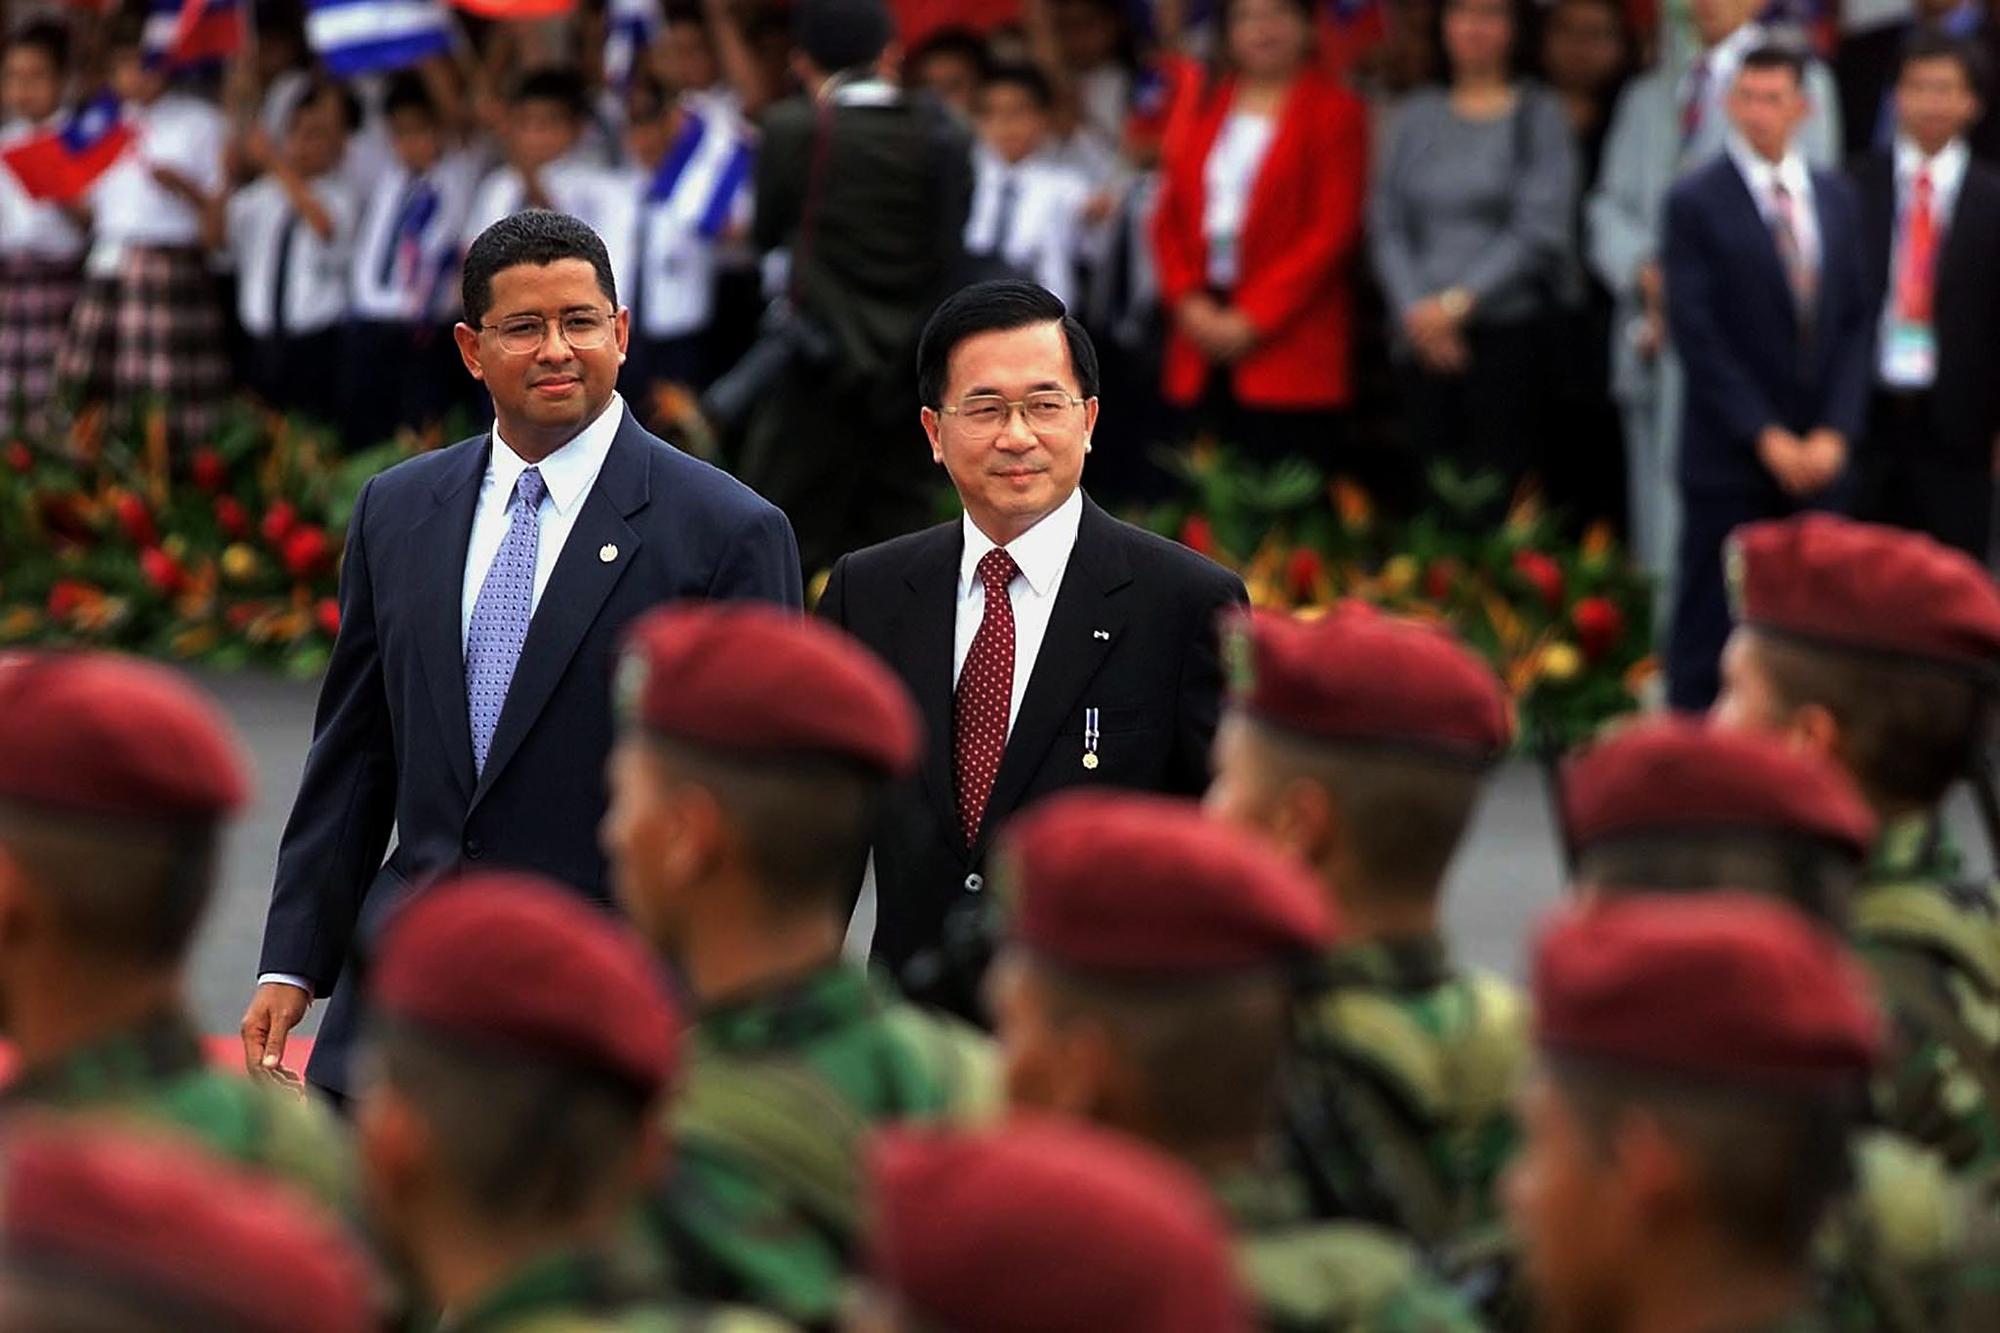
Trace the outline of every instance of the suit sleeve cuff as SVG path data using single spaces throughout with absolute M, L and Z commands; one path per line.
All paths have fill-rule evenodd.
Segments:
M 293 974 L 277 972 L 269 972 L 258 975 L 257 982 L 259 986 L 270 984 L 281 984 L 294 987 L 305 992 L 309 1000 L 313 998 L 313 987 L 307 979 Z

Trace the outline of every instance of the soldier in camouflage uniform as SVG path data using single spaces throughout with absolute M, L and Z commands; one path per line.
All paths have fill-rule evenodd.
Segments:
M 1020 818 L 1002 838 L 1000 892 L 1013 911 L 1008 939 L 989 981 L 1012 1106 L 1065 1113 L 1138 1137 L 1182 1161 L 1205 1178 L 1233 1228 L 1240 1271 L 1266 1330 L 1461 1330 L 1479 1326 L 1457 1296 L 1428 1277 L 1401 1238 L 1365 1223 L 1316 1221 L 1296 1178 L 1285 1169 L 1275 1126 L 1280 1073 L 1299 976 L 1331 939 L 1332 912 L 1314 880 L 1292 861 L 1241 832 L 1203 817 L 1192 802 L 1159 797 L 1081 792 L 1055 796 Z
M 856 1261 L 860 1143 L 876 1125 L 902 1119 L 980 1119 L 998 1108 L 997 1070 L 990 1041 L 964 1024 L 915 1009 L 841 954 L 845 925 L 863 869 L 874 812 L 889 783 L 913 773 L 921 729 L 914 706 L 893 673 L 838 630 L 761 607 L 710 605 L 659 610 L 636 626 L 618 680 L 622 735 L 612 762 L 613 803 L 604 828 L 620 899 L 644 933 L 675 967 L 697 1006 L 687 1080 L 672 1117 L 677 1169 L 649 1210 L 650 1223 L 674 1258 L 684 1288 L 771 1308 L 801 1323 L 823 1324 L 833 1316 L 841 1281 Z
M 1815 515 L 1741 528 L 1732 539 L 1731 566 L 1739 625 L 1724 655 L 1719 722 L 1784 735 L 1790 742 L 1828 754 L 1850 773 L 1880 820 L 1880 835 L 1852 908 L 1853 940 L 1877 977 L 1895 1028 L 1891 1054 L 1872 1090 L 1880 1122 L 1935 1148 L 1963 1175 L 1989 1174 L 2000 1168 L 2000 905 L 1990 884 L 1962 882 L 1941 812 L 1949 787 L 1982 760 L 1995 667 L 2000 664 L 2000 593 L 1986 570 L 1964 555 L 1917 534 Z
M 938 1329 L 1000 1333 L 1108 1333 L 1118 1329 L 1151 1333 L 1246 1333 L 1253 1326 L 1221 1219 L 1198 1176 L 1133 1141 L 1072 1122 L 1021 1116 L 1002 1129 L 971 1134 L 931 1129 L 886 1131 L 873 1142 L 867 1159 L 871 1208 L 867 1278 L 843 1310 L 842 1333 L 918 1333 Z
M 249 797 L 248 767 L 225 717 L 191 685 L 170 670 L 96 653 L 0 655 L 0 909 L 7 923 L 0 955 L 0 1026 L 20 1057 L 20 1074 L 0 1098 L 0 1118 L 29 1109 L 117 1112 L 185 1130 L 225 1157 L 282 1175 L 335 1206 L 346 1206 L 349 1157 L 344 1137 L 329 1112 L 269 1078 L 254 1080 L 209 1069 L 187 1013 L 184 978 L 187 950 L 211 894 L 224 823 Z
M 1232 701 L 1218 733 L 1208 809 L 1292 851 L 1314 871 L 1343 923 L 1339 940 L 1326 955 L 1320 989 L 1300 1013 L 1288 1109 L 1293 1145 L 1322 1215 L 1367 1219 L 1398 1230 L 1439 1256 L 1491 1250 L 1497 1215 L 1494 1184 L 1517 1139 L 1511 1103 L 1525 1054 L 1525 1013 L 1517 991 L 1499 977 L 1455 963 L 1439 929 L 1442 885 L 1491 763 L 1506 749 L 1511 731 L 1503 689 L 1485 664 L 1440 630 L 1347 604 L 1314 623 L 1261 613 L 1228 627 Z
M 1557 915 L 1537 943 L 1532 992 L 1540 1063 L 1523 1096 L 1524 1147 L 1505 1180 L 1504 1197 L 1521 1241 L 1541 1327 L 1555 1333 L 1681 1328 L 1711 1333 L 1803 1333 L 1825 1327 L 1811 1311 L 1810 1249 L 1823 1214 L 1844 1187 L 1846 1126 L 1880 1051 L 1882 1023 L 1863 967 L 1835 937 L 1786 904 L 1757 895 L 1717 893 L 1700 896 L 1638 895 L 1579 905 Z
M 446 1311 L 443 1327 L 455 1333 L 765 1333 L 783 1326 L 760 1314 L 695 1304 L 671 1293 L 659 1254 L 632 1233 L 631 1212 L 653 1177 L 662 1151 L 661 1121 L 680 1047 L 680 1018 L 648 949 L 623 927 L 551 881 L 506 872 L 467 877 L 420 895 L 395 918 L 369 984 L 374 1025 L 355 1113 L 364 1180 L 375 1227 L 425 1299 Z

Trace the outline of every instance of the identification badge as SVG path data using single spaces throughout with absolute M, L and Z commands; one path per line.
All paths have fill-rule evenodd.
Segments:
M 1934 382 L 1936 371 L 1936 344 L 1934 330 L 1930 325 L 1895 319 L 1888 329 L 1882 369 L 1883 378 L 1894 386 L 1910 388 L 1926 388 Z

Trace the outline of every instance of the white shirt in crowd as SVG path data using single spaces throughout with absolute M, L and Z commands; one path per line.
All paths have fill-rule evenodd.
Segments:
M 1729 140 L 1728 151 L 1767 226 L 1775 228 L 1780 216 L 1774 188 L 1781 183 L 1789 196 L 1793 230 L 1803 262 L 1816 273 L 1820 267 L 1819 231 L 1810 170 L 1796 144 L 1791 145 L 1782 161 L 1774 164 L 1755 152 L 1740 136 L 1732 133 Z
M 1915 332 L 1921 347 L 1910 347 L 1910 332 L 1900 329 L 1898 297 L 1915 182 L 1920 171 L 1928 171 L 1932 193 L 1932 209 L 1937 241 L 1937 257 L 1941 257 L 1970 158 L 1969 148 L 1963 139 L 1954 139 L 1928 161 L 1916 144 L 1905 136 L 1899 136 L 1894 149 L 1895 193 L 1895 220 L 1884 305 L 1879 324 L 1877 373 L 1881 383 L 1896 389 L 1915 390 L 1930 388 L 1936 378 L 1934 326 Z
M 1081 175 L 1035 155 L 1011 165 L 983 143 L 973 149 L 974 187 L 963 241 L 971 254 L 993 256 L 1069 303 L 1076 301 L 1077 263 L 1083 236 L 1083 213 L 1090 197 L 1090 184 Z
M 86 235 L 59 204 L 29 197 L 12 172 L 0 166 L 0 256 L 22 256 L 50 262 L 68 262 L 80 259 L 88 245 Z M 17 118 L 0 127 L 0 149 L 61 126 L 61 114 L 39 123 Z
M 1207 244 L 1209 283 L 1225 291 L 1234 288 L 1240 273 L 1238 248 L 1254 185 L 1275 134 L 1276 120 L 1271 116 L 1232 111 L 1225 119 L 1205 164 L 1203 231 Z
M 466 221 L 478 183 L 479 167 L 468 154 L 457 152 L 448 154 L 420 177 L 396 161 L 377 177 L 365 200 L 352 252 L 351 301 L 353 313 L 362 320 L 388 322 L 450 319 L 458 308 L 458 291 L 452 278 L 462 246 Z M 437 205 L 407 246 L 397 231 L 405 207 L 418 188 L 427 186 L 436 192 Z
M 149 106 L 126 105 L 122 114 L 135 130 L 134 145 L 96 181 L 89 195 L 95 239 L 87 261 L 87 271 L 96 276 L 115 276 L 127 246 L 195 247 L 201 244 L 201 219 L 195 207 L 153 180 L 153 167 L 165 166 L 186 176 L 203 191 L 212 196 L 225 186 L 224 153 L 229 133 L 227 121 L 215 107 L 197 98 L 169 91 Z
M 1079 487 L 1060 506 L 1006 547 L 1021 571 L 1009 588 L 1015 626 L 1015 663 L 1008 723 L 1009 736 L 1020 710 L 1079 531 L 1084 499 Z M 953 670 L 954 689 L 985 611 L 985 589 L 976 571 L 980 560 L 997 545 L 979 529 L 968 514 L 963 519 L 963 548 L 955 620 Z
M 280 331 L 292 334 L 320 332 L 341 322 L 348 308 L 349 254 L 355 230 L 356 206 L 338 176 L 331 172 L 310 182 L 311 193 L 333 222 L 333 236 L 324 239 L 299 214 L 276 177 L 265 175 L 236 191 L 227 204 L 226 246 L 238 274 L 238 314 L 244 330 L 261 338 Z
M 627 301 L 634 306 L 636 331 L 655 339 L 678 338 L 702 331 L 712 316 L 716 274 L 729 237 L 748 228 L 753 204 L 752 147 L 747 134 L 735 116 L 710 104 L 705 111 L 690 103 L 689 115 L 658 169 L 632 168 L 625 173 L 629 195 L 636 201 L 633 245 L 635 274 Z
M 615 281 L 621 293 L 631 287 L 631 240 L 637 207 L 626 178 L 617 172 L 579 160 L 574 154 L 546 165 L 540 173 L 542 187 L 557 210 L 578 217 L 603 237 L 612 262 Z M 490 171 L 477 191 L 462 234 L 466 247 L 491 224 L 521 211 L 527 206 L 527 186 L 519 171 L 507 164 Z

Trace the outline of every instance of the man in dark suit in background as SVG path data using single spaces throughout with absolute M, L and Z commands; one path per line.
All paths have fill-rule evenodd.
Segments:
M 1190 795 L 1204 789 L 1222 685 L 1217 618 L 1246 599 L 1241 579 L 1188 549 L 1111 518 L 1086 498 L 1078 487 L 1099 409 L 1097 359 L 1089 337 L 1056 297 L 1029 282 L 1005 280 L 971 286 L 945 301 L 925 329 L 918 361 L 923 424 L 966 509 L 963 518 L 843 557 L 834 567 L 819 610 L 882 655 L 907 682 L 925 714 L 930 739 L 919 775 L 893 792 L 872 848 L 876 911 L 873 948 L 912 996 L 975 1017 L 994 924 L 984 862 L 993 833 L 1008 815 L 1056 789 L 1088 783 Z
M 1908 17 L 1843 36 L 1833 63 L 1840 96 L 1840 119 L 1848 156 L 1891 149 L 1900 130 L 1895 93 L 1903 69 L 1903 49 L 1921 33 L 1934 30 L 1969 44 L 1988 65 L 2000 66 L 2000 23 L 1991 9 L 1992 0 L 1915 0 Z M 1973 155 L 1987 162 L 2000 163 L 2000 117 L 1989 108 L 1976 112 L 1966 134 Z
M 1804 56 L 1792 48 L 1767 45 L 1745 55 L 1726 103 L 1734 130 L 1725 153 L 1681 180 L 1667 198 L 1665 288 L 1669 331 L 1686 370 L 1685 406 L 1677 468 L 1684 509 L 1667 649 L 1668 698 L 1680 710 L 1704 710 L 1717 694 L 1719 655 L 1731 627 L 1721 554 L 1728 534 L 1741 523 L 1839 503 L 1844 497 L 1849 452 L 1864 422 L 1875 306 L 1865 290 L 1858 205 L 1845 178 L 1808 167 L 1794 140 L 1810 109 L 1803 85 Z
M 1861 158 L 1852 171 L 1861 204 L 1867 274 L 1880 314 L 1868 430 L 1858 454 L 1858 517 L 1925 532 L 1984 561 L 1989 551 L 1993 459 L 2000 427 L 2000 170 L 1973 158 L 1964 135 L 1979 111 L 1988 70 L 1980 50 L 1939 32 L 1924 32 L 1906 46 L 1896 97 L 1899 130 L 1893 148 Z
M 759 598 L 797 607 L 801 599 L 795 544 L 783 515 L 730 478 L 648 434 L 612 389 L 627 347 L 629 312 L 619 307 L 607 249 L 590 227 L 567 215 L 532 210 L 493 224 L 467 251 L 457 340 L 466 368 L 490 390 L 496 418 L 492 432 L 405 462 L 369 480 L 353 508 L 342 572 L 341 626 L 319 699 L 312 746 L 280 848 L 256 994 L 242 1023 L 246 1059 L 254 1069 L 277 1071 L 287 1036 L 316 996 L 332 996 L 307 1078 L 336 1095 L 347 1091 L 347 1054 L 358 1023 L 355 970 L 388 914 L 415 884 L 467 862 L 533 868 L 600 902 L 610 897 L 596 829 L 606 804 L 606 761 L 612 739 L 610 668 L 623 627 L 651 605 L 682 598 Z M 399 843 L 383 862 L 392 824 Z

